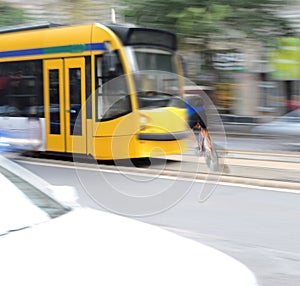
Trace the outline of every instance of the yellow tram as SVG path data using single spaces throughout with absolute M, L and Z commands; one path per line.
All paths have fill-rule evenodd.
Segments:
M 186 148 L 188 134 L 186 120 L 186 109 L 181 97 L 180 62 L 176 54 L 176 35 L 166 31 L 119 24 L 85 24 L 73 26 L 48 24 L 9 27 L 0 29 L 0 130 L 11 134 L 12 143 L 23 142 L 21 146 L 38 151 L 83 154 L 92 155 L 95 159 L 102 160 L 149 157 L 155 155 L 182 153 Z M 22 135 L 19 139 L 16 130 Z

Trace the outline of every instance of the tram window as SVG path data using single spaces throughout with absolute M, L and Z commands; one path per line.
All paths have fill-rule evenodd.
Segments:
M 0 116 L 35 116 L 44 117 L 41 107 L 43 104 L 42 69 L 42 65 L 41 61 L 25 61 L 19 62 L 0 63 Z
M 50 133 L 53 134 L 60 134 L 60 114 L 59 93 L 60 89 L 59 84 L 59 70 L 55 69 L 49 71 L 49 86 L 50 104 L 49 108 L 50 116 Z
M 73 68 L 69 69 L 69 77 L 70 83 L 69 81 L 70 93 L 70 111 L 71 109 L 70 116 L 70 135 L 82 135 L 82 130 L 81 109 L 81 104 L 82 106 L 81 97 L 81 72 L 80 68 Z
M 86 76 L 86 113 L 86 117 L 87 119 L 91 119 L 92 117 L 92 112 L 91 95 L 91 57 L 87 57 L 85 58 L 86 62 L 86 68 L 85 72 Z
M 97 105 L 96 103 L 97 111 L 97 120 L 101 121 L 113 119 L 131 112 L 131 105 L 130 98 L 127 85 L 126 80 L 121 62 L 119 57 L 117 56 L 116 70 L 112 74 L 108 69 L 101 55 L 96 58 L 96 81 L 97 85 L 96 94 Z

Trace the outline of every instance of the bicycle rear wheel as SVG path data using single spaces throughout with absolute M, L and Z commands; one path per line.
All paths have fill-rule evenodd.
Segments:
M 218 171 L 219 167 L 219 160 L 217 152 L 213 144 L 211 144 L 210 148 L 206 147 L 208 146 L 207 138 L 204 138 L 204 143 L 203 141 L 204 147 L 204 153 L 205 161 L 209 169 L 213 171 Z

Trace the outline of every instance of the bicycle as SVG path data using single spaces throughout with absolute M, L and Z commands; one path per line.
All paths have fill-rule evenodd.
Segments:
M 195 154 L 198 156 L 204 156 L 206 164 L 210 170 L 214 171 L 218 171 L 219 169 L 219 160 L 218 155 L 210 136 L 206 126 L 201 126 L 199 122 L 198 121 L 194 129 L 198 129 L 200 132 L 199 131 L 198 137 L 196 137 L 192 129 L 193 136 L 194 135 L 197 146 L 195 149 Z

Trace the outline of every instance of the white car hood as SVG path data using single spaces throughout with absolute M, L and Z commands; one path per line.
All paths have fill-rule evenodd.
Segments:
M 232 258 L 214 249 L 151 225 L 123 217 L 89 209 L 79 209 L 45 223 L 23 230 L 11 233 L 0 237 L 0 267 L 1 271 L 0 282 L 1 286 L 16 285 L 26 285 L 35 286 L 54 285 L 115 286 L 174 286 L 178 285 L 185 286 L 199 285 L 208 286 L 249 286 L 256 285 L 255 277 L 245 266 Z

